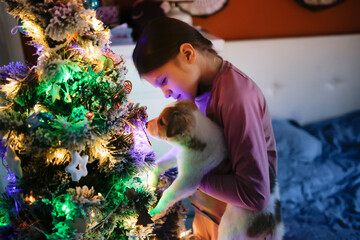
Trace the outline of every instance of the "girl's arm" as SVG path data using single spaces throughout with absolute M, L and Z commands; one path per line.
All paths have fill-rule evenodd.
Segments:
M 176 157 L 178 154 L 180 150 L 179 148 L 175 147 L 174 147 L 171 149 L 160 158 L 159 159 L 155 161 L 155 167 L 153 171 L 151 172 L 149 177 L 148 184 L 151 186 L 156 187 L 159 175 L 165 171 L 171 168 L 176 166 L 177 160 L 176 162 Z
M 266 103 L 259 89 L 255 87 L 245 88 L 244 84 L 240 87 L 231 87 L 231 81 L 229 80 L 226 87 L 218 94 L 219 98 L 213 110 L 215 120 L 224 126 L 224 133 L 229 153 L 230 160 L 232 167 L 232 173 L 228 174 L 212 173 L 208 174 L 203 178 L 199 188 L 205 193 L 222 201 L 251 210 L 258 211 L 262 210 L 267 204 L 270 197 L 269 164 L 268 151 L 265 133 L 268 126 L 264 126 L 270 121 L 270 130 L 271 128 L 271 120 L 267 108 Z M 246 89 L 238 91 L 242 87 Z

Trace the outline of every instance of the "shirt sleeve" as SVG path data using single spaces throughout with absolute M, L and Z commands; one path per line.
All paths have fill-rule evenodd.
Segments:
M 216 117 L 223 123 L 225 139 L 227 144 L 229 157 L 232 167 L 232 173 L 228 174 L 210 173 L 204 176 L 199 187 L 203 192 L 220 200 L 249 210 L 258 211 L 262 210 L 268 203 L 270 196 L 269 164 L 267 156 L 267 148 L 263 124 L 263 114 L 264 98 L 259 93 L 260 90 L 251 88 L 237 92 L 236 88 L 230 88 L 228 87 L 224 89 L 227 94 L 220 94 L 215 112 Z

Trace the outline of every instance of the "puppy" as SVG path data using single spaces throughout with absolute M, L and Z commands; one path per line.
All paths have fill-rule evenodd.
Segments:
M 163 216 L 168 208 L 177 202 L 195 193 L 200 182 L 203 176 L 219 165 L 227 156 L 227 152 L 222 129 L 199 111 L 194 103 L 189 100 L 181 100 L 167 105 L 158 117 L 152 120 L 147 123 L 147 130 L 150 135 L 156 138 L 164 140 L 177 147 L 170 153 L 157 161 L 157 166 L 153 173 L 151 181 L 155 186 L 158 175 L 169 168 L 177 165 L 178 169 L 178 176 L 168 189 L 165 190 L 156 207 L 150 211 L 150 215 L 157 217 Z M 271 232 L 274 240 L 281 240 L 284 233 L 284 229 L 281 215 L 279 193 L 274 171 L 270 169 L 271 197 L 268 205 L 262 212 L 254 212 L 228 204 L 219 225 L 218 240 L 262 239 Z M 172 154 L 177 154 L 176 159 L 172 158 Z

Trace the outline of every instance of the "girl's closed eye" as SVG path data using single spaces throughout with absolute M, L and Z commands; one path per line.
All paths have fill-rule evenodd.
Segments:
M 162 86 L 166 85 L 167 83 L 167 79 L 168 78 L 164 77 L 160 84 Z

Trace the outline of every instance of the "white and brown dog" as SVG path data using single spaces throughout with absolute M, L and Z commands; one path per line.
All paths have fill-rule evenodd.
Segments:
M 164 171 L 177 165 L 178 169 L 178 176 L 168 189 L 165 190 L 156 207 L 150 211 L 150 215 L 156 217 L 163 216 L 168 208 L 177 202 L 195 193 L 200 182 L 203 176 L 219 165 L 227 156 L 227 152 L 222 129 L 199 111 L 194 103 L 189 100 L 180 100 L 166 106 L 159 116 L 147 123 L 147 131 L 153 137 L 167 141 L 178 149 L 158 160 L 151 180 L 153 185 L 156 185 L 157 177 Z M 273 240 L 278 240 L 282 239 L 284 232 L 284 228 L 281 215 L 278 184 L 277 184 L 274 172 L 270 170 L 271 194 L 271 198 L 266 208 L 260 212 L 254 212 L 228 204 L 220 223 L 218 240 L 262 239 L 271 232 Z M 177 154 L 176 159 L 172 156 L 173 152 Z

